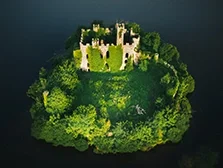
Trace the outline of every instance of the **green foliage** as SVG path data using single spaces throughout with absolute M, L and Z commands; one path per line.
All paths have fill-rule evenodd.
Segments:
M 119 70 L 122 64 L 122 60 L 123 52 L 122 48 L 119 44 L 119 46 L 109 46 L 109 55 L 110 55 L 108 59 L 107 58 L 107 62 L 109 66 L 111 71 L 114 72 L 120 71 Z
M 82 56 L 82 54 L 80 50 L 74 50 L 73 53 L 75 65 L 76 68 L 79 69 L 81 64 Z
M 188 75 L 187 66 L 187 65 L 181 62 L 178 62 L 178 64 L 175 64 L 175 69 L 177 69 L 177 70 L 180 75 L 180 76 L 184 77 Z
M 33 103 L 30 109 L 30 111 L 32 119 L 34 119 L 37 114 L 40 113 L 44 112 L 45 108 L 44 110 L 44 105 L 42 101 L 42 99 L 36 98 L 35 102 Z
M 88 139 L 90 141 L 92 141 L 94 137 L 100 136 L 104 136 L 110 127 L 110 121 L 106 121 L 106 119 L 98 119 L 96 122 L 96 110 L 94 106 L 93 105 L 89 105 L 87 106 L 78 106 L 71 116 L 67 117 L 68 127 L 66 128 L 66 132 L 72 134 L 73 137 L 76 138 L 79 136 L 81 136 Z
M 166 88 L 166 94 L 169 96 L 175 96 L 175 95 L 178 90 L 179 82 L 178 77 L 173 74 L 171 75 L 169 72 L 161 78 L 160 83 L 161 84 Z
M 133 61 L 131 57 L 130 56 L 127 60 L 125 71 L 127 71 L 128 72 L 133 70 L 134 68 Z
M 133 32 L 139 34 L 141 30 L 139 24 L 132 22 L 127 24 L 126 23 L 126 28 L 129 29 L 131 29 L 132 27 Z
M 169 84 L 171 80 L 171 78 L 170 73 L 167 73 L 166 75 L 162 77 L 160 82 L 162 83 L 160 84 Z
M 35 119 L 32 125 L 32 131 L 31 129 L 32 136 L 33 136 L 38 139 L 43 139 L 47 142 L 53 143 L 53 145 L 57 146 L 59 145 L 75 147 L 74 140 L 75 140 L 71 135 L 66 133 L 65 129 L 66 127 L 66 123 L 64 119 L 59 119 L 59 116 L 51 116 L 49 120 L 43 119 L 37 118 L 39 119 Z
M 140 49 L 143 51 L 147 51 L 158 52 L 158 51 L 161 41 L 159 33 L 155 32 L 148 32 L 150 33 L 145 33 L 143 37 L 141 37 L 140 44 Z
M 148 69 L 148 64 L 149 64 L 148 60 L 144 59 L 145 60 L 140 60 L 139 67 L 140 70 L 144 72 L 146 72 Z
M 159 49 L 159 53 L 160 57 L 161 58 L 166 61 L 169 62 L 170 62 L 174 60 L 178 60 L 180 55 L 179 54 L 179 53 L 176 47 L 170 44 L 166 43 L 162 43 L 162 44 Z
M 96 32 L 92 30 L 85 30 L 83 33 L 83 39 L 82 43 L 86 45 L 87 43 L 91 44 L 92 41 L 93 40 L 91 39 L 96 37 Z
M 78 150 L 82 152 L 88 149 L 88 145 L 87 140 L 86 140 L 82 138 L 78 138 L 80 139 L 76 139 L 74 142 L 74 147 Z
M 175 128 L 170 128 L 167 132 L 167 138 L 174 143 L 176 143 L 180 141 L 182 137 L 182 133 L 180 132 L 183 132 L 179 129 L 174 127 Z
M 38 97 L 42 96 L 42 93 L 44 89 L 41 85 L 40 81 L 38 80 L 36 80 L 29 88 L 27 92 L 27 94 L 30 98 L 35 99 L 33 100 L 40 98 Z
M 78 77 L 76 73 L 76 68 L 73 60 L 64 60 L 66 61 L 62 61 L 60 65 L 59 63 L 52 71 L 52 73 L 49 77 L 48 84 L 49 88 L 53 88 L 56 85 L 65 90 L 72 90 L 77 86 L 79 82 Z
M 113 147 L 115 139 L 112 137 L 95 137 L 93 141 L 94 144 L 96 148 L 95 147 L 94 152 L 99 154 L 108 153 L 114 153 Z
M 165 97 L 158 97 L 155 101 L 155 106 L 159 108 L 160 110 L 160 108 L 164 108 L 165 104 Z
M 65 92 L 63 92 L 60 88 L 56 87 L 55 86 L 47 97 L 47 105 L 45 106 L 46 108 L 46 112 L 53 114 L 59 113 L 63 113 L 67 111 L 65 110 L 68 110 L 71 104 L 71 98 L 68 97 Z
M 76 32 L 72 34 L 65 42 L 65 49 L 67 49 L 71 48 L 74 44 L 74 43 L 78 41 L 78 37 L 76 36 Z
M 83 27 L 79 27 L 77 31 L 79 35 L 74 34 L 66 41 L 66 47 L 69 51 L 73 51 L 74 58 L 65 57 L 65 55 L 53 58 L 53 64 L 52 69 L 48 70 L 41 68 L 39 72 L 39 79 L 34 82 L 27 91 L 27 95 L 35 101 L 31 107 L 30 111 L 33 121 L 31 133 L 35 138 L 44 140 L 56 146 L 58 145 L 75 147 L 78 151 L 83 151 L 87 150 L 89 146 L 95 146 L 94 152 L 102 154 L 105 153 L 118 153 L 133 152 L 138 150 L 147 151 L 159 144 L 163 144 L 168 141 L 175 142 L 179 142 L 182 138 L 184 133 L 189 127 L 189 121 L 192 116 L 190 103 L 186 96 L 194 91 L 195 83 L 193 77 L 188 73 L 186 64 L 180 62 L 178 50 L 173 45 L 161 42 L 159 34 L 154 32 L 148 33 L 143 32 L 136 23 L 132 23 L 125 25 L 128 29 L 132 27 L 133 31 L 141 34 L 140 50 L 141 50 L 138 67 L 134 69 L 133 61 L 129 58 L 126 66 L 125 71 L 120 71 L 123 53 L 121 46 L 109 46 L 109 58 L 101 58 L 100 51 L 96 48 L 89 47 L 87 52 L 91 72 L 83 72 L 78 70 L 80 66 L 82 56 L 80 50 L 76 48 L 80 39 L 80 32 Z M 84 31 L 84 42 L 91 41 L 91 37 L 100 37 L 106 42 L 111 41 L 115 41 L 116 32 L 114 31 L 105 36 L 105 28 L 100 28 L 98 32 L 90 31 Z M 158 60 L 151 59 L 158 51 L 160 56 Z M 108 63 L 110 72 L 104 70 L 106 61 Z
M 97 32 L 96 33 L 95 37 L 98 38 L 102 39 L 100 38 L 106 35 L 106 32 L 104 28 L 99 28 Z
M 42 67 L 39 72 L 39 80 L 35 80 L 35 81 L 29 88 L 27 92 L 27 95 L 31 98 L 35 100 L 40 98 L 41 96 L 42 98 L 42 93 L 46 87 L 47 83 L 46 76 L 47 78 L 47 73 L 45 68 Z
M 65 42 L 65 48 L 66 50 L 71 49 L 72 51 L 78 49 L 79 45 L 80 38 L 81 32 L 81 30 L 82 28 L 87 29 L 88 27 L 83 26 L 79 26 L 76 31 L 73 32 L 68 38 Z
M 180 93 L 177 93 L 181 96 L 180 97 L 186 96 L 188 93 L 192 93 L 194 91 L 195 87 L 195 82 L 192 76 L 190 75 L 185 76 L 187 77 L 182 78 L 181 84 L 180 84 L 178 92 Z
M 91 71 L 104 71 L 105 63 L 104 59 L 102 58 L 101 58 L 100 54 L 100 50 L 98 48 L 94 48 L 90 46 L 87 48 L 87 52 L 89 59 L 88 57 L 89 66 Z
M 183 80 L 185 81 L 183 81 L 186 86 L 185 87 L 186 92 L 187 90 L 186 95 L 188 93 L 192 93 L 194 91 L 195 87 L 195 82 L 192 76 L 190 75 L 189 75 Z

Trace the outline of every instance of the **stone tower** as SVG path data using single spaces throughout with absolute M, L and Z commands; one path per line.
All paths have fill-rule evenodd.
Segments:
M 100 30 L 100 25 L 98 24 L 93 24 L 93 31 L 98 32 L 99 28 Z
M 121 23 L 116 23 L 117 34 L 116 41 L 116 45 L 121 45 L 122 46 L 124 42 L 124 35 L 126 32 L 125 26 L 124 23 L 119 24 Z

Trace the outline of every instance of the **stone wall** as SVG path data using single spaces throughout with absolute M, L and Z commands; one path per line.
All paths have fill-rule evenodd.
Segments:
M 127 43 L 124 45 L 123 46 L 124 40 L 124 35 L 126 32 L 125 26 L 123 22 L 122 24 L 116 23 L 117 34 L 116 37 L 116 45 L 121 45 L 123 49 L 122 64 L 120 68 L 120 70 L 122 70 L 124 69 L 126 65 L 125 61 L 129 58 L 131 57 L 131 60 L 136 64 L 138 63 L 139 53 L 135 52 L 137 51 L 135 50 L 139 43 L 140 39 L 140 37 L 136 38 L 133 38 L 133 42 L 131 45 L 128 43 Z M 80 49 L 82 53 L 82 59 L 80 67 L 82 70 L 87 71 L 89 70 L 88 66 L 87 53 L 87 47 L 91 45 L 89 44 L 84 45 L 82 42 L 83 42 L 83 34 L 85 31 L 89 31 L 90 29 L 87 30 L 83 29 L 82 28 L 81 32 Z M 106 53 L 109 49 L 110 44 L 104 45 L 103 42 L 100 46 L 99 43 L 99 39 L 92 39 L 91 47 L 96 48 L 98 47 L 104 59 L 106 57 Z M 95 31 L 97 32 L 100 27 L 100 25 L 93 25 L 93 31 Z M 135 35 L 131 28 L 130 33 L 131 36 Z M 107 32 L 109 32 L 109 30 L 110 29 L 106 28 Z
M 84 45 L 80 42 L 80 49 L 82 54 L 82 58 L 80 68 L 84 71 L 88 71 L 88 67 L 87 64 L 88 66 L 87 53 L 87 47 L 91 45 L 88 44 Z
M 122 24 L 116 23 L 117 34 L 116 37 L 116 45 L 123 45 L 124 39 L 124 35 L 126 32 L 125 26 L 123 22 Z
M 106 57 L 106 53 L 109 49 L 110 44 L 109 46 L 109 44 L 105 45 L 103 44 L 99 46 L 99 48 L 104 59 Z
M 122 67 L 121 65 L 120 70 L 123 70 L 124 69 L 126 65 L 125 61 L 130 57 L 131 57 L 131 60 L 134 61 L 135 65 L 136 64 L 138 63 L 139 53 L 136 52 L 136 47 L 138 46 L 140 38 L 133 38 L 133 43 L 131 45 L 128 43 L 127 43 L 121 47 L 123 47 L 123 52 Z M 127 55 L 128 57 L 128 58 L 126 57 Z

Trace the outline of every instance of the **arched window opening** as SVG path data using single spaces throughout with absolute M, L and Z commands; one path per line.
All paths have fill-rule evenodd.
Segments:
M 106 54 L 106 58 L 109 58 L 109 51 L 107 51 Z

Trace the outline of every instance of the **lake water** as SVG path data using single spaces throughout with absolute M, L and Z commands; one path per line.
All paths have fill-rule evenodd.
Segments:
M 1 6 L 1 39 L 3 43 L 1 47 L 0 68 L 2 73 L 1 77 L 2 93 L 1 123 L 4 130 L 1 134 L 2 146 L 4 158 L 8 165 L 11 164 L 23 165 L 27 164 L 31 167 L 82 167 L 88 164 L 93 165 L 97 165 L 123 167 L 136 167 L 136 165 L 142 167 L 164 167 L 168 166 L 177 167 L 177 161 L 182 153 L 192 150 L 203 143 L 217 149 L 222 141 L 222 136 L 220 128 L 222 110 L 220 106 L 222 99 L 222 53 L 221 51 L 223 23 L 220 19 L 220 1 L 198 0 L 140 0 L 136 1 L 130 0 L 115 0 L 108 2 L 104 0 L 92 1 L 88 0 L 82 1 L 76 1 L 69 0 L 61 1 L 57 0 L 51 1 L 37 0 L 39 1 L 26 0 L 22 0 L 15 2 L 9 1 Z M 145 31 L 155 31 L 159 32 L 163 40 L 175 45 L 178 49 L 181 55 L 181 59 L 188 65 L 188 69 L 196 81 L 196 87 L 195 91 L 190 98 L 192 106 L 195 111 L 191 126 L 179 144 L 169 144 L 158 147 L 149 152 L 145 153 L 139 152 L 131 154 L 117 155 L 96 155 L 89 151 L 82 153 L 76 151 L 72 148 L 54 147 L 41 141 L 38 141 L 30 137 L 30 131 L 31 119 L 28 110 L 31 104 L 31 100 L 26 97 L 26 92 L 29 86 L 37 77 L 40 67 L 47 65 L 47 61 L 52 57 L 54 52 L 58 51 L 63 48 L 63 44 L 67 37 L 76 29 L 78 25 L 88 25 L 93 19 L 98 19 L 105 20 L 105 23 L 113 23 L 118 19 L 137 22 Z

